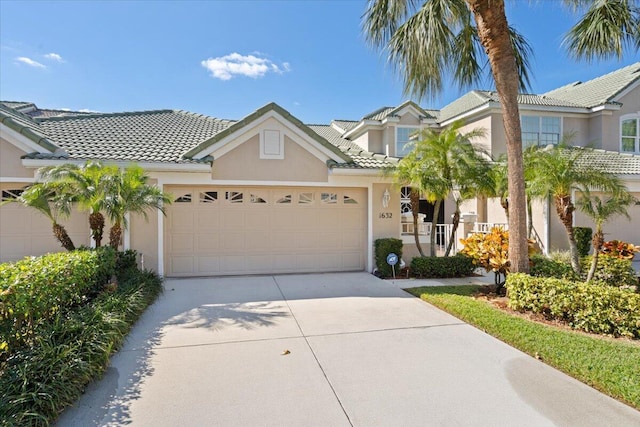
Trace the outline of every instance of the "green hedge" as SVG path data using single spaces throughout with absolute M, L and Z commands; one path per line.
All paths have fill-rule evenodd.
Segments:
M 509 305 L 512 309 L 543 314 L 546 318 L 563 320 L 574 328 L 595 333 L 640 338 L 640 294 L 614 288 L 588 284 L 559 279 L 534 277 L 520 273 L 509 274 L 506 284 L 509 298 Z
M 413 258 L 410 265 L 411 273 L 417 277 L 426 278 L 437 278 L 466 277 L 472 275 L 477 267 L 474 265 L 473 261 L 470 257 L 460 254 L 450 257 L 419 257 Z
M 49 254 L 41 257 L 30 257 L 14 263 L 0 264 L 0 343 L 4 348 L 24 344 L 33 333 L 34 328 L 47 321 L 58 313 L 71 307 L 85 303 L 99 292 L 115 272 L 116 254 L 112 248 L 106 247 L 96 251 L 82 250 Z
M 375 240 L 374 244 L 376 265 L 379 273 L 382 277 L 391 277 L 393 273 L 392 267 L 387 264 L 386 257 L 391 253 L 395 253 L 400 260 L 402 257 L 402 252 L 403 244 L 402 240 L 393 238 L 383 238 Z M 399 265 L 396 265 L 396 273 L 398 273 Z
M 110 355 L 120 347 L 128 331 L 149 304 L 153 302 L 162 290 L 161 280 L 154 273 L 138 271 L 112 291 L 104 291 L 96 298 L 87 304 L 65 312 L 57 312 L 35 335 L 29 345 L 14 352 L 8 360 L 0 363 L 0 426 L 46 426 L 54 422 L 63 409 L 75 403 L 90 382 L 102 376 L 108 364 Z
M 635 288 L 638 284 L 638 278 L 632 264 L 631 260 L 618 258 L 601 254 L 598 258 L 598 264 L 593 278 L 593 282 L 602 285 L 618 287 L 628 287 Z M 590 268 L 592 260 L 592 256 L 588 256 L 581 259 L 582 278 L 585 279 Z
M 574 271 L 570 264 L 555 259 L 549 258 L 544 255 L 536 254 L 531 257 L 530 264 L 530 272 L 531 276 L 573 280 L 579 280 L 578 276 Z
M 576 242 L 579 256 L 583 257 L 589 255 L 593 233 L 592 228 L 588 227 L 573 227 L 574 235 Z

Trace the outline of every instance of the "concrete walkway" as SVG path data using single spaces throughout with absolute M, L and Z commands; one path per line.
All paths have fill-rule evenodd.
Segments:
M 332 274 L 166 280 L 164 295 L 151 307 L 135 327 L 123 349 L 114 358 L 104 378 L 90 387 L 78 404 L 61 415 L 58 426 L 482 426 L 640 426 L 640 413 L 598 392 L 404 292 L 394 285 L 365 273 Z

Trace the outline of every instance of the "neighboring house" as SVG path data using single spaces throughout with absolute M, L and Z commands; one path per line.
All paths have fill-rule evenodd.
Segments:
M 134 215 L 124 236 L 123 247 L 136 249 L 144 258 L 144 266 L 167 276 L 179 276 L 373 270 L 373 240 L 383 237 L 403 238 L 406 261 L 415 253 L 410 225 L 401 221 L 409 215 L 408 190 L 394 187 L 381 171 L 396 164 L 411 134 L 421 128 L 443 126 L 461 118 L 469 129 L 482 126 L 488 130 L 486 140 L 477 142 L 495 154 L 506 151 L 499 103 L 494 92 L 472 91 L 439 111 L 424 109 L 410 101 L 396 107 L 381 108 L 356 121 L 336 119 L 327 125 L 305 125 L 275 103 L 266 105 L 241 120 L 223 120 L 183 111 L 167 110 L 104 114 L 39 109 L 32 103 L 0 102 L 0 187 L 3 199 L 14 197 L 33 181 L 37 167 L 96 159 L 124 166 L 135 161 L 147 170 L 153 183 L 173 195 L 174 202 L 167 208 L 167 215 L 151 215 L 148 222 Z M 572 84 L 543 95 L 521 95 L 523 134 L 527 143 L 557 143 L 565 133 L 575 133 L 574 145 L 597 147 L 584 158 L 621 175 L 631 190 L 640 197 L 640 62 L 589 82 Z M 42 215 L 12 203 L 0 207 L 0 262 L 61 249 L 52 236 L 50 223 Z M 565 246 L 564 234 L 547 203 L 540 203 L 533 221 L 544 248 Z M 504 214 L 496 201 L 479 199 L 466 203 L 463 209 L 472 214 L 465 217 L 483 223 L 504 223 Z M 640 243 L 640 205 L 631 210 L 632 223 L 619 222 L 605 225 L 610 236 Z M 64 223 L 76 245 L 90 244 L 86 212 L 76 212 Z M 454 205 L 449 200 L 437 214 L 439 223 L 448 222 Z M 434 214 L 432 205 L 422 201 L 420 211 L 429 223 Z M 443 225 L 437 242 L 443 244 L 446 231 Z M 426 223 L 421 240 L 429 242 Z M 577 224 L 586 222 L 578 215 Z

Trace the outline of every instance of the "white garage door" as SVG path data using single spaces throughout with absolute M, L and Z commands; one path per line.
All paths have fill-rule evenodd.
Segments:
M 366 189 L 333 188 L 213 187 L 168 187 L 164 189 L 174 195 L 174 203 L 168 207 L 165 222 L 165 273 L 169 276 L 189 276 L 301 272 L 347 271 L 363 270 L 365 266 L 367 228 Z

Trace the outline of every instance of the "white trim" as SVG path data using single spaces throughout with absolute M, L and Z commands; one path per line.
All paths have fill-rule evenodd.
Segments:
M 130 219 L 131 221 L 131 216 L 129 212 L 125 213 L 125 218 L 127 226 L 124 230 L 123 250 L 127 250 L 130 249 L 131 245 L 131 234 L 130 232 L 131 228 Z
M 501 104 L 493 102 L 488 102 L 473 109 L 463 113 L 459 114 L 439 123 L 441 127 L 443 127 L 456 121 L 459 120 L 470 117 L 471 116 L 478 115 L 481 113 L 488 111 L 486 110 L 499 109 Z
M 365 270 L 372 273 L 375 265 L 373 259 L 374 256 L 373 249 L 374 244 L 373 239 L 373 185 L 371 182 L 367 187 L 367 252 L 367 257 L 365 263 Z
M 161 210 L 157 209 L 158 221 L 157 231 L 158 251 L 158 260 L 157 271 L 158 275 L 162 277 L 164 274 L 164 215 Z M 160 191 L 164 191 L 164 183 L 158 178 L 156 185 Z
M 11 128 L 4 124 L 0 123 L 0 137 L 26 153 L 38 152 L 39 153 L 52 153 L 52 151 L 47 149 Z
M 361 121 L 353 128 L 345 133 L 342 137 L 346 139 L 353 137 L 357 137 L 361 135 L 365 131 L 371 128 L 375 128 L 379 129 L 382 128 L 381 122 L 376 120 L 367 119 Z
M 212 145 L 195 154 L 192 158 L 202 158 L 211 155 L 217 159 L 252 138 L 263 128 L 271 130 L 273 125 L 266 122 L 272 119 L 276 121 L 284 134 L 298 144 L 301 140 L 307 144 L 304 148 L 322 161 L 326 161 L 332 159 L 338 162 L 344 162 L 343 158 L 308 135 L 297 126 L 275 111 L 269 111 L 249 124 L 226 136 Z M 298 138 L 292 138 L 293 134 Z
M 330 169 L 332 175 L 341 176 L 339 175 L 349 176 L 356 175 L 361 176 L 365 176 L 380 177 L 382 173 L 382 169 L 361 169 L 339 168 Z
M 620 116 L 619 119 L 618 133 L 619 137 L 619 152 L 623 154 L 640 154 L 640 111 L 638 112 L 630 113 Z M 632 137 L 628 136 L 624 136 L 627 138 L 634 138 L 634 151 L 623 151 L 622 146 L 622 137 L 623 139 L 622 130 L 622 123 L 626 120 L 636 120 L 636 135 Z
M 27 183 L 30 183 L 35 182 L 35 178 L 15 177 L 0 177 L 0 183 L 5 182 Z

